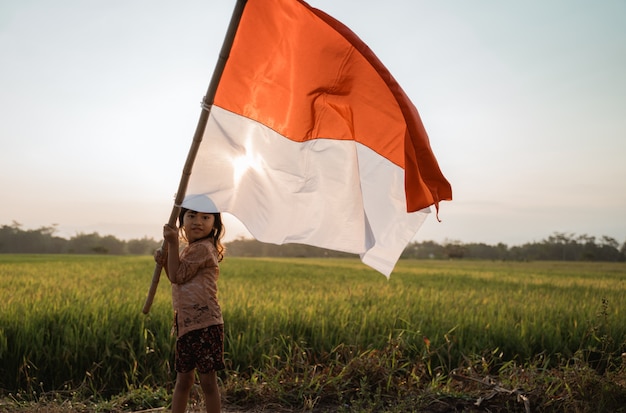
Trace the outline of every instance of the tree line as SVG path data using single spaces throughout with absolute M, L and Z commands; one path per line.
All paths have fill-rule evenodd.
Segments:
M 581 261 L 605 261 L 622 262 L 626 261 L 626 242 L 620 245 L 616 239 L 606 236 L 598 237 L 557 232 L 543 240 L 512 247 L 502 243 L 491 245 L 480 243 L 464 243 L 452 240 L 439 243 L 432 241 L 414 242 L 408 243 L 400 258 L 429 259 L 480 259 L 530 261 L 542 260 Z M 62 238 L 55 235 L 56 225 L 30 230 L 22 229 L 22 225 L 14 221 L 11 225 L 0 226 L 0 253 L 45 253 L 135 255 L 151 255 L 162 243 L 147 237 L 125 241 L 110 235 L 102 236 L 96 232 L 92 233 L 79 233 L 69 239 Z M 239 238 L 225 244 L 228 255 L 256 257 L 266 256 L 299 257 L 351 257 L 355 255 L 346 253 L 299 244 L 276 245 L 264 243 L 249 238 Z
M 592 236 L 561 233 L 555 233 L 544 240 L 511 247 L 502 243 L 491 245 L 483 243 L 463 243 L 459 241 L 446 241 L 441 244 L 433 241 L 413 242 L 409 243 L 401 255 L 400 259 L 479 259 L 529 261 L 540 260 L 591 261 L 605 261 L 622 262 L 626 261 L 626 241 L 621 245 L 613 238 L 605 236 L 598 238 Z M 227 254 L 235 256 L 274 256 L 297 257 L 346 257 L 355 255 L 300 244 L 278 245 L 261 243 L 255 240 L 240 238 L 227 244 Z
M 31 230 L 22 229 L 22 225 L 14 221 L 11 225 L 4 225 L 0 227 L 0 253 L 45 253 L 84 254 L 141 255 L 151 254 L 162 244 L 151 238 L 133 239 L 127 241 L 121 240 L 111 235 L 102 236 L 96 232 L 92 233 L 79 233 L 69 239 L 56 236 L 56 226 L 46 226 Z
M 416 258 L 421 259 L 428 258 L 451 259 L 459 258 L 528 261 L 542 260 L 563 261 L 603 261 L 622 262 L 626 261 L 626 241 L 621 245 L 613 238 L 606 236 L 598 237 L 555 232 L 554 234 L 545 239 L 538 242 L 527 243 L 517 246 L 511 246 L 501 243 L 494 245 L 489 245 L 482 243 L 468 243 L 464 244 L 458 241 L 447 241 L 441 245 L 431 241 L 410 243 L 402 254 L 402 258 Z

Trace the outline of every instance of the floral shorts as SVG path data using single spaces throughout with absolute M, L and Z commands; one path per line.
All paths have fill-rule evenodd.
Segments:
M 198 372 L 203 374 L 213 371 L 221 370 L 225 369 L 224 358 L 224 325 L 220 324 L 189 332 L 178 338 L 176 342 L 175 365 L 176 372 L 184 373 L 189 372 L 196 368 Z

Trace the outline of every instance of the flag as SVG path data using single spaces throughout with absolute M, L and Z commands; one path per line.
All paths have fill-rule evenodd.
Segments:
M 440 200 L 452 200 L 450 185 L 440 170 L 417 110 L 392 76 L 368 47 L 349 29 L 337 20 L 299 0 L 247 0 L 215 97 L 187 187 L 187 194 L 208 196 L 221 211 L 230 213 L 239 219 L 257 240 L 276 244 L 299 243 L 358 254 L 364 263 L 389 276 L 405 247 L 415 235 L 433 205 L 438 210 Z

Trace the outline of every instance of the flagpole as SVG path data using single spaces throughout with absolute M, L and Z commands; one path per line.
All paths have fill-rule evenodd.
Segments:
M 237 0 L 231 18 L 222 46 L 212 77 L 202 103 L 202 109 L 193 139 L 184 167 L 173 207 L 168 222 L 169 226 L 175 226 L 179 213 L 181 204 L 184 198 L 195 158 L 202 140 L 206 125 L 214 99 L 218 85 L 227 62 L 237 29 L 247 0 Z M 154 270 L 152 280 L 146 300 L 142 312 L 147 315 L 154 299 L 160 278 L 162 266 L 157 263 Z M 164 240 L 161 248 L 165 248 L 166 244 Z

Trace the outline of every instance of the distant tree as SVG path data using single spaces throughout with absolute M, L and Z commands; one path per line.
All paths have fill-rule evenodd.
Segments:
M 141 239 L 132 239 L 127 242 L 127 252 L 134 255 L 152 255 L 154 251 L 160 247 L 160 243 L 159 243 L 153 239 L 145 237 Z
M 94 232 L 89 234 L 79 233 L 70 239 L 68 245 L 68 251 L 71 253 L 85 254 L 100 253 L 106 253 L 105 249 L 103 245 L 101 245 L 101 236 L 96 232 Z
M 475 258 L 495 260 L 506 260 L 508 257 L 508 247 L 504 244 L 501 243 L 494 246 L 483 243 L 472 243 L 470 244 L 465 244 L 464 248 L 466 252 L 466 256 L 469 258 Z
M 457 259 L 464 258 L 466 255 L 467 249 L 460 241 L 456 240 L 447 240 L 444 244 L 444 250 L 447 257 L 451 259 Z
M 279 245 L 268 243 L 264 243 L 254 239 L 239 238 L 225 244 L 226 250 L 226 254 L 230 256 L 256 257 L 265 256 L 288 257 L 347 257 L 354 256 L 354 254 L 320 248 L 302 244 L 287 244 Z
M 610 248 L 618 250 L 617 249 L 619 248 L 619 244 L 618 241 L 611 237 L 607 236 L 602 236 L 600 241 L 600 245 L 602 246 L 606 246 Z
M 424 241 L 422 242 L 413 242 L 409 243 L 403 252 L 400 258 L 427 259 L 440 259 L 445 257 L 444 247 L 437 243 L 433 241 Z
M 600 240 L 599 249 L 598 255 L 600 260 L 607 261 L 624 261 L 624 253 L 619 251 L 619 245 L 618 241 L 611 237 L 606 236 L 602 236 Z
M 126 254 L 126 244 L 124 241 L 120 240 L 115 237 L 111 235 L 108 235 L 100 238 L 98 247 L 102 250 L 107 254 L 120 255 Z
M 573 241 L 573 234 L 568 234 L 559 232 L 555 232 L 554 234 L 548 237 L 546 244 L 547 249 L 551 250 L 549 254 L 554 257 L 553 259 L 558 259 L 562 260 L 573 259 L 575 255 L 567 252 L 570 252 Z M 558 256 L 560 256 L 559 258 L 555 258 Z
M 0 229 L 0 252 L 9 253 L 56 253 L 63 252 L 64 246 L 64 240 L 54 236 L 56 229 L 56 224 L 48 227 L 43 227 L 33 230 L 23 230 L 20 223 L 13 221 L 11 226 L 4 225 Z
M 596 246 L 595 242 L 596 238 L 593 236 L 588 236 L 586 233 L 577 237 L 577 241 L 579 245 L 579 249 L 580 251 L 578 255 L 578 259 L 586 261 L 593 261 L 596 257 Z

